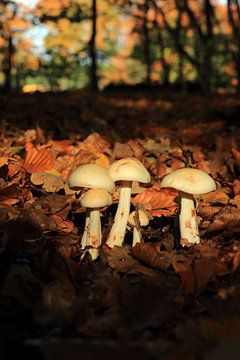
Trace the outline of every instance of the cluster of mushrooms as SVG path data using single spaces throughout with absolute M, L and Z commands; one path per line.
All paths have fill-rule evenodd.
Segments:
M 80 166 L 73 171 L 69 178 L 68 182 L 71 189 L 78 190 L 82 189 L 80 199 L 80 203 L 82 207 L 86 208 L 85 228 L 81 240 L 81 246 L 83 253 L 87 250 L 90 254 L 93 260 L 97 259 L 101 242 L 101 230 L 100 209 L 111 204 L 116 181 L 119 184 L 119 200 L 113 224 L 106 242 L 109 247 L 120 246 L 123 244 L 128 223 L 133 227 L 133 247 L 136 243 L 141 242 L 141 233 L 139 225 L 144 226 L 148 225 L 149 220 L 144 211 L 140 210 L 134 211 L 130 214 L 132 184 L 133 181 L 141 183 L 150 183 L 151 179 L 150 174 L 140 161 L 135 158 L 124 158 L 113 163 L 108 169 L 96 164 L 87 164 Z M 180 236 L 189 243 L 195 244 L 200 242 L 198 226 L 193 195 L 198 195 L 207 193 L 216 190 L 216 185 L 213 179 L 206 173 L 200 170 L 191 168 L 182 168 L 171 173 L 165 176 L 162 181 L 160 187 L 176 189 L 180 192 L 181 204 L 179 216 Z

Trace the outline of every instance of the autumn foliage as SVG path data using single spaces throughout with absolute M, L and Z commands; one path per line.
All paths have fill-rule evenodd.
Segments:
M 143 0 L 126 1 L 96 0 L 88 1 L 76 0 L 52 1 L 38 0 L 34 6 L 28 7 L 21 1 L 5 0 L 0 2 L 0 46 L 2 50 L 1 58 L 0 79 L 4 90 L 22 89 L 26 92 L 77 88 L 89 86 L 92 90 L 102 89 L 109 85 L 123 84 L 134 85 L 143 83 L 148 86 L 156 85 L 165 87 L 174 85 L 177 89 L 200 89 L 206 92 L 238 90 L 240 78 L 239 55 L 239 40 L 240 8 L 239 1 L 230 0 L 223 3 L 217 0 L 196 1 L 192 0 Z

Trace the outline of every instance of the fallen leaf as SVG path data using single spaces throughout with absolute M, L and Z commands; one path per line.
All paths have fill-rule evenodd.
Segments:
M 0 190 L 0 205 L 6 205 L 10 206 L 18 203 L 21 201 L 25 200 L 29 197 L 30 199 L 31 195 L 27 189 L 20 188 L 17 184 L 12 184 L 8 186 L 7 186 Z
M 30 173 L 37 172 L 43 172 L 52 169 L 54 166 L 54 157 L 50 150 L 49 150 L 45 148 L 31 147 L 26 151 L 26 155 L 23 164 L 23 166 L 26 171 Z
M 110 145 L 108 141 L 102 137 L 101 137 L 99 133 L 95 132 L 94 132 L 84 139 L 83 143 L 88 145 L 92 145 L 96 152 L 100 152 L 103 153 L 109 149 L 110 147 Z
M 74 225 L 71 221 L 67 220 L 65 220 L 60 216 L 56 214 L 54 214 L 53 216 L 52 214 L 52 219 L 53 219 L 57 226 L 58 231 L 65 233 L 67 233 L 67 234 L 73 231 L 74 229 Z
M 216 267 L 218 251 L 215 247 L 211 247 L 207 245 L 200 245 L 195 246 L 194 252 L 192 257 L 187 258 L 183 261 L 178 261 L 178 258 L 173 259 L 172 266 L 173 264 L 174 269 L 180 276 L 184 287 L 189 294 L 196 295 L 202 292 L 205 288 L 207 284 L 215 278 L 216 274 Z
M 3 166 L 8 164 L 8 157 L 5 156 L 1 156 L 0 159 L 0 168 Z
M 167 270 L 171 264 L 171 254 L 170 252 L 158 251 L 156 249 L 152 244 L 140 243 L 136 244 L 131 250 L 131 251 L 136 258 L 141 262 L 151 267 L 163 270 Z
M 168 189 L 162 189 L 158 190 L 154 189 L 149 189 L 151 190 L 146 190 L 137 195 L 133 200 L 132 200 L 135 205 L 137 204 L 141 204 L 145 205 L 146 210 L 148 210 L 160 216 L 168 214 L 168 216 L 170 216 L 174 214 L 178 206 L 174 200 L 178 194 L 178 192 L 174 190 Z
M 64 189 L 66 194 L 74 194 L 75 192 L 69 188 L 68 184 L 61 178 L 46 172 L 33 172 L 30 178 L 31 182 L 35 185 L 42 185 L 43 189 L 47 191 L 48 192 L 57 192 L 62 189 Z
M 207 232 L 218 232 L 227 229 L 229 229 L 234 232 L 239 232 L 240 230 L 240 210 L 234 210 L 233 209 L 219 213 L 214 217 L 213 221 L 209 226 L 207 229 Z
M 130 249 L 115 246 L 115 247 L 111 249 L 111 251 L 107 253 L 108 262 L 109 266 L 119 272 L 134 274 L 138 273 L 142 273 L 143 275 L 150 276 L 155 276 L 156 274 L 154 271 L 143 266 L 135 259 L 130 255 Z

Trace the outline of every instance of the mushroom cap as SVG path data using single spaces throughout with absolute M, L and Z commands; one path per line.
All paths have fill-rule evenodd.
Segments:
M 89 190 L 81 196 L 80 201 L 81 206 L 87 208 L 97 208 L 106 206 L 111 204 L 112 202 L 112 198 L 110 194 L 105 190 L 99 189 L 91 189 Z
M 216 185 L 213 179 L 206 173 L 198 169 L 188 168 L 183 168 L 175 171 L 165 176 L 162 181 L 160 185 L 161 188 L 165 187 L 169 187 L 192 195 L 203 194 L 216 190 Z
M 137 226 L 136 225 L 135 217 L 137 217 L 136 212 L 138 212 L 139 222 L 140 226 L 147 226 L 149 223 L 149 219 L 146 213 L 142 210 L 137 210 L 139 211 L 134 211 L 130 213 L 128 220 L 129 224 L 133 226 Z
M 73 189 L 86 188 L 102 189 L 106 190 L 110 192 L 114 192 L 114 183 L 111 177 L 110 177 L 107 169 L 97 164 L 85 164 L 76 168 L 71 174 L 68 180 L 69 187 Z
M 110 166 L 108 170 L 111 177 L 115 182 L 118 181 L 137 181 L 143 183 L 149 183 L 151 180 L 149 172 L 146 169 L 140 161 L 134 158 L 124 158 L 115 162 Z

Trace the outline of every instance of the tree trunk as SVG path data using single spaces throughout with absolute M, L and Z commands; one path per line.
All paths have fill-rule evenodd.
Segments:
M 236 52 L 232 51 L 232 57 L 237 75 L 238 84 L 237 87 L 237 92 L 240 92 L 240 5 L 238 0 L 228 0 L 227 2 L 228 14 L 228 18 L 232 31 L 233 42 L 235 43 L 237 50 Z M 235 13 L 233 8 L 234 4 L 236 8 Z
M 92 0 L 92 32 L 91 37 L 89 43 L 89 53 L 91 61 L 90 68 L 90 89 L 93 91 L 98 91 L 98 87 L 97 66 L 96 45 L 96 41 L 97 27 L 96 29 L 97 21 L 97 0 Z
M 150 45 L 150 39 L 149 32 L 147 15 L 149 7 L 148 2 L 148 0 L 146 0 L 144 4 L 144 16 L 143 23 L 144 43 L 144 58 L 146 66 L 146 82 L 149 86 L 151 83 L 151 64 Z
M 166 48 L 164 42 L 163 37 L 161 33 L 161 29 L 158 29 L 157 34 L 158 43 L 160 52 L 160 56 L 159 59 L 162 69 L 162 82 L 163 86 L 167 86 L 169 85 L 169 81 L 170 67 L 165 58 L 165 50 Z

